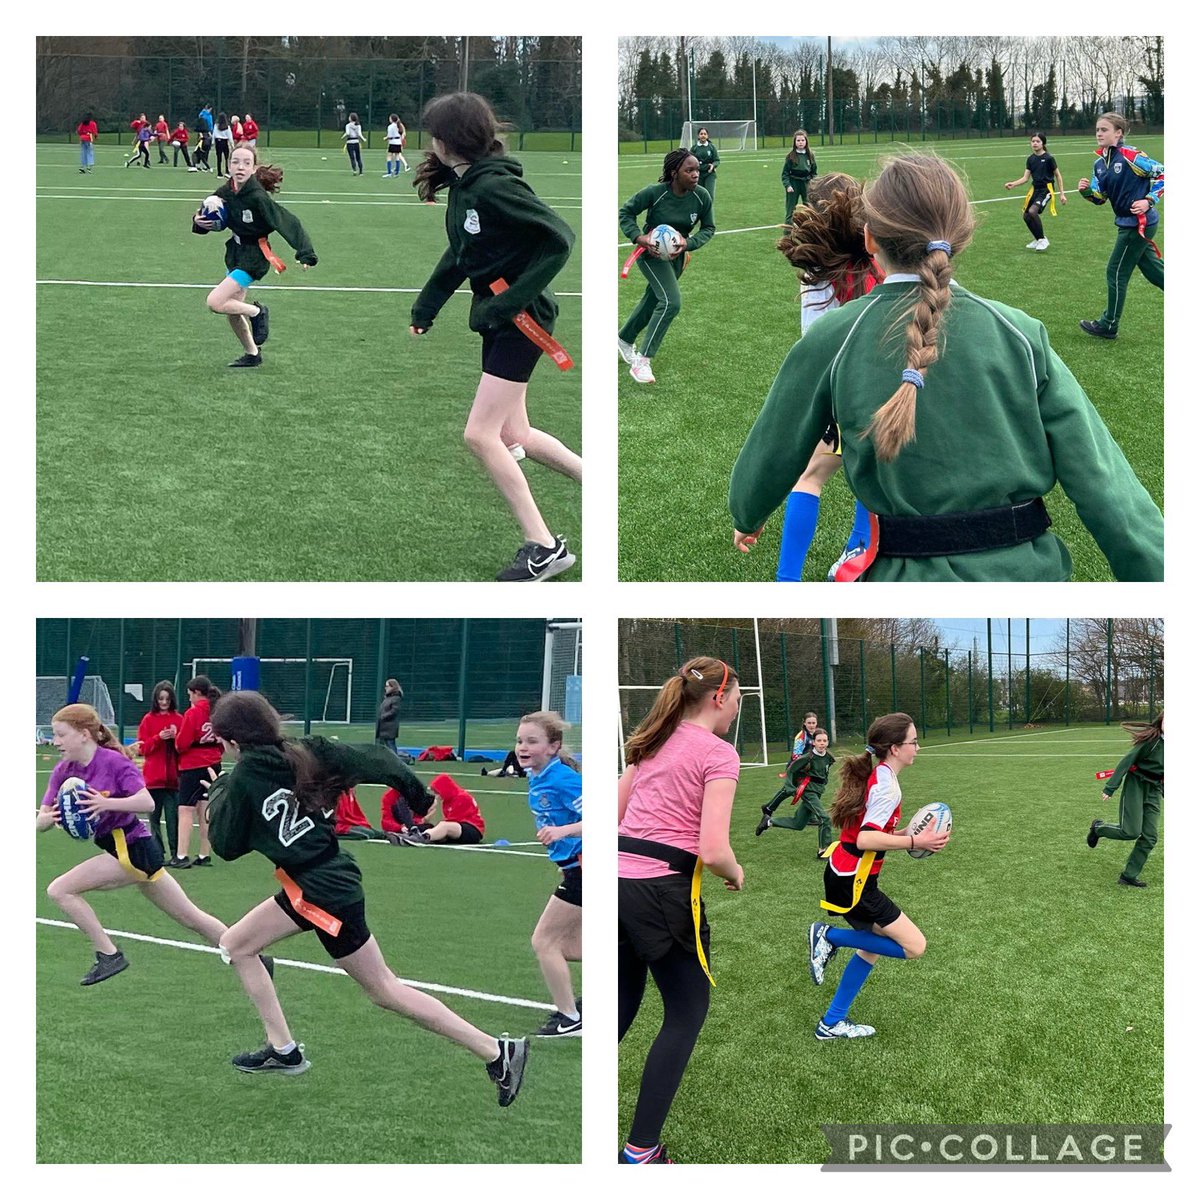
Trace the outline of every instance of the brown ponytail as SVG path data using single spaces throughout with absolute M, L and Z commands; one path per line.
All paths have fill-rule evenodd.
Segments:
M 1156 740 L 1163 736 L 1163 725 L 1164 711 L 1160 710 L 1156 717 L 1149 723 L 1135 722 L 1123 722 L 1121 727 L 1132 735 L 1132 744 L 1136 745 Z
M 934 155 L 911 154 L 891 159 L 862 200 L 867 227 L 878 245 L 880 256 L 894 269 L 918 274 L 920 285 L 915 300 L 895 323 L 904 327 L 906 345 L 905 368 L 922 380 L 905 379 L 876 413 L 861 437 L 872 438 L 879 461 L 890 462 L 916 435 L 916 397 L 929 369 L 938 359 L 942 317 L 950 302 L 951 256 L 961 252 L 971 241 L 975 221 L 964 184 L 948 163 Z M 935 242 L 949 244 L 950 251 L 934 246 Z
M 662 686 L 649 713 L 635 730 L 624 746 L 626 763 L 635 764 L 654 755 L 677 729 L 687 712 L 695 709 L 708 695 L 727 688 L 738 680 L 737 673 L 720 659 L 702 656 L 689 660 Z

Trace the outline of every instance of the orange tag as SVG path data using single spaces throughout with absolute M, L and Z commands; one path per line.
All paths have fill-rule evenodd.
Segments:
M 319 929 L 333 937 L 339 936 L 342 925 L 342 921 L 317 906 L 306 901 L 299 887 L 280 866 L 274 873 L 295 911 Z
M 540 348 L 563 371 L 571 369 L 574 364 L 567 351 L 546 331 L 526 313 L 522 311 L 513 316 L 513 322 L 527 338 Z M 492 282 L 490 286 L 492 292 L 497 295 L 508 289 L 508 284 L 501 278 Z
M 273 251 L 270 246 L 266 237 L 261 237 L 258 243 L 260 250 L 277 273 L 283 273 L 286 269 L 286 265 Z

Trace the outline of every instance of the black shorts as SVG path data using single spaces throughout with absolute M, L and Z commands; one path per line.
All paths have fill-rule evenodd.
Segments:
M 830 920 L 839 915 L 856 930 L 870 930 L 875 923 L 882 927 L 888 926 L 902 915 L 902 910 L 878 887 L 877 876 L 869 876 L 865 884 L 858 903 L 848 913 L 830 914 Z M 841 906 L 849 905 L 853 898 L 853 876 L 841 876 L 834 872 L 831 865 L 827 864 L 825 875 L 825 899 L 831 903 Z
M 162 850 L 153 835 L 126 841 L 128 858 L 131 865 L 148 876 L 153 876 L 165 866 Z M 96 839 L 96 845 L 118 860 L 114 835 L 107 834 Z
M 691 878 L 675 873 L 649 879 L 618 878 L 618 937 L 620 947 L 628 947 L 644 962 L 651 963 L 663 957 L 677 945 L 694 955 L 696 939 L 691 906 Z M 701 901 L 700 936 L 706 958 L 711 964 L 710 933 L 703 902 Z
M 297 913 L 285 892 L 281 890 L 274 897 L 275 901 L 299 928 L 314 931 L 325 950 L 335 959 L 344 958 L 361 948 L 372 936 L 365 922 L 365 901 L 359 901 L 335 910 L 325 910 L 342 921 L 340 933 L 335 937 L 318 928 L 306 918 Z
M 512 324 L 497 330 L 486 330 L 482 332 L 482 372 L 513 382 L 528 382 L 543 352 Z
M 178 772 L 179 780 L 179 805 L 193 807 L 200 801 L 207 800 L 207 789 L 201 787 L 201 781 L 209 781 L 214 778 L 220 773 L 220 764 L 215 766 L 185 769 Z
M 1040 190 L 1035 188 L 1033 196 L 1027 206 L 1027 211 L 1031 210 L 1040 213 L 1045 210 L 1050 201 L 1051 194 L 1048 189 Z
M 566 867 L 562 869 L 562 880 L 552 895 L 574 906 L 582 907 L 582 869 L 580 865 Z
M 398 142 L 394 143 L 390 141 L 387 145 L 387 154 L 401 154 L 403 149 L 403 144 Z
M 467 822 L 455 822 L 460 825 L 461 833 L 457 839 L 446 839 L 446 844 L 452 844 L 473 845 L 481 842 L 483 835 L 477 827 Z

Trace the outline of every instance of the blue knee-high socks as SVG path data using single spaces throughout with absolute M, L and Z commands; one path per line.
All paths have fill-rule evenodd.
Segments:
M 824 1024 L 831 1026 L 846 1018 L 851 1005 L 864 985 L 874 965 L 856 953 L 851 958 L 846 966 L 830 1004 L 822 1020 Z M 830 928 L 825 934 L 826 939 L 835 946 L 843 946 L 891 957 L 905 958 L 903 948 L 896 942 L 888 937 L 865 931 Z
M 776 580 L 782 582 L 800 581 L 806 557 L 815 534 L 819 509 L 819 496 L 811 493 L 794 491 L 789 494 L 785 510 Z
M 886 936 L 863 930 L 845 929 L 838 927 L 829 927 L 825 933 L 826 940 L 831 944 L 838 947 L 851 947 L 855 949 L 897 958 L 905 958 L 904 950 L 898 942 Z

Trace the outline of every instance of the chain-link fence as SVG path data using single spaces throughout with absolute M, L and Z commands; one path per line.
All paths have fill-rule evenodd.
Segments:
M 569 661 L 576 676 L 582 672 L 582 647 L 577 623 L 513 619 L 386 619 L 262 619 L 255 622 L 252 654 L 260 658 L 261 690 L 290 723 L 355 740 L 371 740 L 385 679 L 396 678 L 403 688 L 401 741 L 412 745 L 445 744 L 464 749 L 510 747 L 520 715 L 541 708 L 548 691 L 561 697 L 567 691 L 555 663 L 556 626 L 567 629 L 575 650 Z M 49 712 L 66 702 L 66 685 L 85 656 L 87 677 L 102 680 L 111 698 L 117 733 L 128 739 L 150 706 L 155 683 L 166 679 L 186 704 L 185 683 L 196 673 L 206 674 L 222 691 L 230 689 L 233 657 L 245 652 L 246 623 L 233 619 L 39 619 L 36 625 L 36 668 L 39 679 L 37 726 L 49 724 Z M 579 749 L 579 727 L 570 733 L 572 749 Z
M 835 738 L 861 738 L 874 718 L 892 710 L 910 713 L 922 738 L 1043 725 L 1065 725 L 1147 719 L 1161 708 L 1163 692 L 1163 629 L 1161 620 L 1064 619 L 1033 651 L 1026 620 L 990 620 L 970 647 L 946 648 L 924 623 L 798 620 L 623 620 L 620 624 L 619 673 L 622 736 L 627 736 L 649 710 L 657 687 L 694 655 L 721 657 L 737 671 L 745 688 L 761 688 L 766 742 L 775 751 L 789 745 L 807 710 L 813 710 Z

